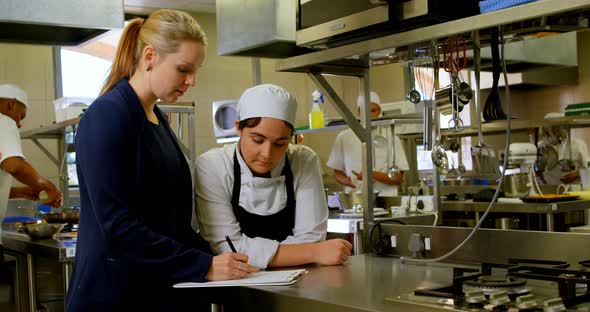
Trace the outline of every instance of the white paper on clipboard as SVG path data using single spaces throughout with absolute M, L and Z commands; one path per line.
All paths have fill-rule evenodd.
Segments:
M 175 288 L 187 288 L 210 287 L 223 287 L 246 286 L 271 286 L 290 285 L 296 282 L 308 272 L 304 269 L 299 269 L 295 270 L 271 271 L 264 271 L 250 274 L 242 279 L 234 280 L 216 281 L 204 282 L 200 283 L 192 282 L 179 283 L 172 286 Z

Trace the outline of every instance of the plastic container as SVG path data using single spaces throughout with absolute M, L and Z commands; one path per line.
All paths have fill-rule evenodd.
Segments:
M 311 129 L 316 129 L 325 127 L 325 120 L 324 113 L 320 104 L 320 100 L 323 105 L 324 101 L 323 99 L 323 95 L 318 89 L 312 93 L 313 100 L 312 109 L 309 115 L 309 124 Z
M 89 106 L 94 100 L 93 98 L 77 97 L 63 97 L 53 101 L 56 118 L 56 122 L 59 122 L 79 117 Z
M 503 9 L 520 5 L 528 3 L 538 1 L 536 0 L 488 0 L 484 1 L 479 1 L 480 13 L 487 13 Z

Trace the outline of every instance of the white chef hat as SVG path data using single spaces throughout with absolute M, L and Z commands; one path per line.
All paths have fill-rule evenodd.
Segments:
M 295 97 L 288 91 L 278 86 L 270 84 L 263 84 L 250 88 L 243 92 L 238 102 L 237 109 L 238 120 L 240 121 L 251 118 L 260 117 L 270 117 L 282 120 L 294 125 L 296 117 L 297 105 Z
M 370 102 L 373 102 L 377 104 L 381 104 L 380 98 L 378 94 L 376 92 L 372 91 L 370 93 Z M 360 107 L 362 103 L 363 103 L 365 99 L 363 95 L 359 95 L 357 99 L 357 107 Z
M 0 98 L 15 99 L 22 103 L 28 108 L 27 94 L 21 89 L 17 86 L 12 84 L 2 84 L 4 85 L 0 85 Z

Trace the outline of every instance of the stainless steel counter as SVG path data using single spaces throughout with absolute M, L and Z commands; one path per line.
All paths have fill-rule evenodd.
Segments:
M 67 290 L 75 252 L 75 240 L 62 240 L 52 239 L 32 240 L 25 234 L 3 229 L 2 238 L 5 253 L 16 256 L 19 275 L 18 280 L 19 311 L 36 311 L 42 306 L 47 307 L 51 306 L 50 310 L 65 309 L 63 303 Z M 59 286 L 54 284 L 55 280 L 60 280 Z M 37 278 L 42 278 L 38 282 Z
M 551 203 L 494 203 L 491 212 L 514 213 L 524 213 L 545 214 L 547 225 L 547 231 L 554 231 L 554 214 L 577 211 L 583 211 L 590 208 L 590 200 L 576 200 L 572 201 Z M 440 212 L 448 211 L 471 212 L 475 212 L 475 222 L 479 222 L 480 213 L 482 213 L 488 208 L 489 204 L 488 202 L 474 202 L 471 200 L 467 200 L 463 201 L 443 201 L 440 206 Z
M 452 268 L 446 264 L 425 265 L 403 264 L 397 259 L 378 257 L 367 255 L 351 256 L 343 266 L 313 266 L 308 268 L 309 272 L 306 276 L 295 284 L 290 286 L 243 287 L 239 289 L 239 308 L 243 311 L 320 311 L 324 312 L 335 311 L 429 311 L 425 308 L 415 305 L 409 305 L 390 301 L 386 299 L 413 292 L 416 287 L 426 287 L 441 286 L 449 283 L 452 278 Z
M 60 262 L 72 262 L 75 254 L 75 240 L 63 240 L 51 239 L 31 240 L 26 234 L 10 231 L 2 231 L 3 239 L 3 243 L 5 249 L 20 253 L 30 253 L 36 256 L 50 257 Z

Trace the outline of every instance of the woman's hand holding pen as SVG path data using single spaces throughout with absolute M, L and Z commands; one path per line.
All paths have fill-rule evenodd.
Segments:
M 248 256 L 244 254 L 234 253 L 225 253 L 214 257 L 206 277 L 206 279 L 211 281 L 220 280 L 240 279 L 251 273 L 254 273 L 260 270 L 248 264 Z
M 312 253 L 313 253 L 313 262 L 324 265 L 338 265 L 344 263 L 348 258 L 351 255 L 352 245 L 351 243 L 345 240 L 341 239 L 332 239 L 321 242 L 315 243 Z

